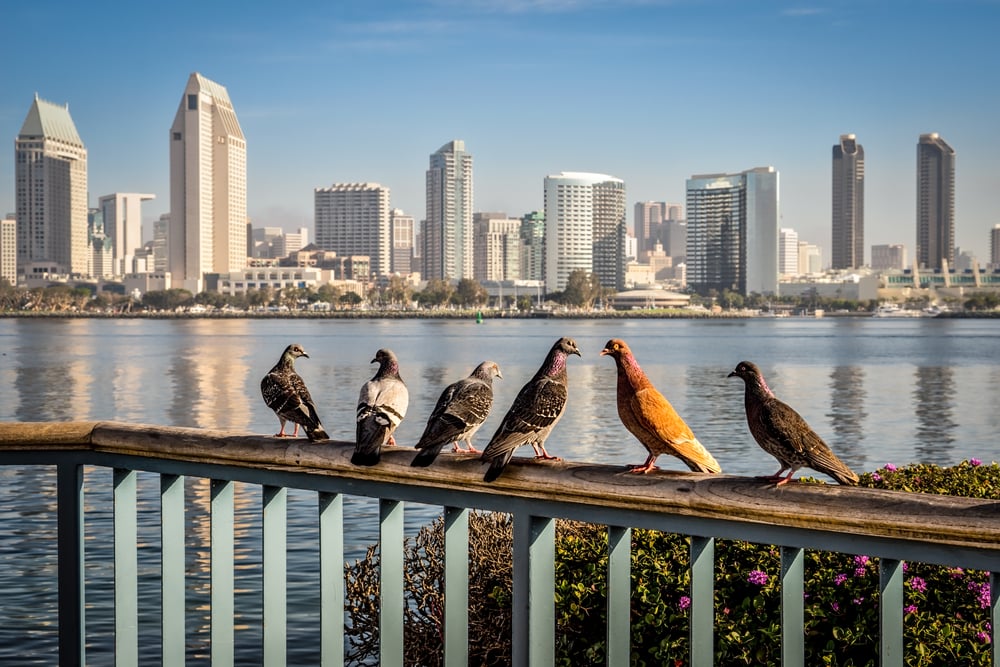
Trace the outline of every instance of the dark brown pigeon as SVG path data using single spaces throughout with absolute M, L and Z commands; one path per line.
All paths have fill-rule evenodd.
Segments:
M 387 349 L 380 349 L 372 361 L 380 364 L 375 376 L 364 384 L 360 392 L 357 408 L 356 448 L 351 460 L 356 465 L 370 466 L 379 463 L 382 446 L 395 446 L 393 434 L 396 428 L 405 416 L 408 404 L 408 390 L 400 376 L 398 361 L 393 352 Z
M 533 378 L 522 387 L 481 456 L 481 460 L 491 464 L 483 479 L 488 482 L 494 481 L 502 472 L 517 448 L 530 443 L 535 450 L 537 458 L 556 459 L 545 451 L 544 442 L 564 412 L 568 394 L 568 381 L 566 362 L 570 354 L 581 356 L 574 339 L 564 337 L 556 341 Z
M 680 458 L 693 472 L 720 473 L 721 468 L 715 459 L 700 442 L 669 402 L 654 386 L 642 370 L 626 343 L 620 339 L 611 339 L 600 354 L 614 358 L 617 369 L 617 405 L 620 418 L 625 427 L 643 444 L 649 454 L 644 464 L 629 467 L 631 472 L 644 473 L 656 469 L 655 462 L 659 455 L 668 454 Z
M 453 451 L 480 452 L 472 446 L 472 438 L 489 415 L 493 402 L 493 377 L 503 378 L 498 365 L 492 361 L 484 361 L 467 377 L 448 386 L 441 394 L 416 447 L 420 451 L 411 462 L 411 466 L 424 467 L 430 465 L 446 444 L 453 443 Z M 462 450 L 460 441 L 466 441 L 468 449 Z
M 830 476 L 843 485 L 857 485 L 859 477 L 839 459 L 822 439 L 795 410 L 774 396 L 756 365 L 748 361 L 741 361 L 728 377 L 741 377 L 745 383 L 745 409 L 749 429 L 759 445 L 778 460 L 781 467 L 775 474 L 763 478 L 781 485 L 787 483 L 799 468 L 808 467 Z M 788 475 L 781 477 L 784 470 L 789 470 Z
M 276 413 L 280 423 L 280 429 L 275 437 L 296 437 L 301 424 L 308 439 L 312 441 L 330 438 L 321 425 L 316 408 L 303 380 L 294 369 L 294 360 L 299 357 L 309 357 L 300 344 L 292 344 L 287 346 L 278 362 L 261 380 L 261 391 L 265 404 Z M 285 434 L 286 420 L 295 423 L 293 434 Z

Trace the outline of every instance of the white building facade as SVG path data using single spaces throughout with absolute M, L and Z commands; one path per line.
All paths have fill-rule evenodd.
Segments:
M 98 207 L 103 215 L 104 233 L 110 240 L 112 248 L 112 275 L 119 276 L 135 272 L 134 260 L 137 252 L 143 247 L 142 230 L 142 202 L 155 199 L 155 194 L 115 193 L 98 198 Z
M 316 245 L 323 250 L 333 251 L 342 256 L 367 255 L 371 261 L 371 271 L 375 276 L 389 273 L 391 254 L 391 223 L 390 190 L 377 183 L 334 184 L 328 188 L 318 188 L 314 190 L 314 204 Z

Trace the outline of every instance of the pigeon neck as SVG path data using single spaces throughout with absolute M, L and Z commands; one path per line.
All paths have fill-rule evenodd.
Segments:
M 377 375 L 380 377 L 388 377 L 390 376 L 394 377 L 398 376 L 398 363 L 394 360 L 387 360 L 381 364 Z
M 633 355 L 630 353 L 619 355 L 618 363 L 624 374 L 633 385 L 637 388 L 648 382 L 647 378 Z
M 551 354 L 546 375 L 553 376 L 557 375 L 565 370 L 567 355 L 560 350 L 556 350 Z
M 772 391 L 771 391 L 763 377 L 758 375 L 755 378 L 753 382 L 748 385 L 752 390 L 761 395 L 767 397 L 773 397 L 774 395 Z

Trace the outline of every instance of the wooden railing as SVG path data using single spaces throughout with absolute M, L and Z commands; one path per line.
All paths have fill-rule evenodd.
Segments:
M 160 474 L 162 599 L 162 665 L 182 665 L 185 657 L 184 476 L 211 479 L 211 649 L 213 666 L 234 664 L 233 483 L 243 482 L 262 486 L 263 604 L 262 616 L 264 664 L 283 665 L 286 659 L 286 489 L 303 489 L 318 492 L 321 614 L 317 623 L 323 666 L 344 664 L 344 496 L 378 498 L 380 550 L 380 665 L 401 667 L 403 660 L 403 510 L 407 502 L 443 506 L 445 518 L 445 665 L 468 664 L 468 512 L 472 509 L 510 512 L 514 521 L 513 659 L 515 665 L 551 665 L 555 660 L 554 595 L 555 519 L 566 518 L 609 526 L 607 657 L 609 665 L 629 665 L 630 541 L 632 527 L 691 535 L 691 634 L 689 664 L 700 666 L 713 664 L 714 540 L 719 537 L 781 546 L 782 665 L 803 665 L 803 549 L 816 549 L 880 557 L 880 665 L 903 665 L 903 561 L 908 560 L 1000 572 L 1000 513 L 993 501 L 820 485 L 792 484 L 777 489 L 754 479 L 673 472 L 644 475 L 623 474 L 621 467 L 565 462 L 542 465 L 515 458 L 501 478 L 490 485 L 482 481 L 483 468 L 475 456 L 443 455 L 429 468 L 410 468 L 413 449 L 388 449 L 377 467 L 363 468 L 351 465 L 352 443 L 331 442 L 320 444 L 227 432 L 99 422 L 0 424 L 0 465 L 57 465 L 58 524 L 59 654 L 62 666 L 85 663 L 83 465 L 114 469 L 115 656 L 118 665 L 138 664 L 136 470 Z M 991 575 L 991 623 L 1000 628 L 1000 583 Z M 993 650 L 993 665 L 1000 665 L 1000 652 Z

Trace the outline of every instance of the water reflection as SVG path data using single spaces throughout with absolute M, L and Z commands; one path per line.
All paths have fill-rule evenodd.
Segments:
M 838 456 L 846 462 L 863 459 L 865 432 L 864 425 L 868 416 L 866 409 L 867 401 L 867 394 L 865 390 L 865 371 L 859 366 L 838 366 L 833 368 L 829 376 L 831 389 L 830 408 L 826 415 L 832 427 L 834 435 L 827 442 Z
M 951 445 L 955 440 L 956 423 L 953 418 L 953 401 L 955 388 L 953 368 L 937 366 L 920 366 L 915 369 L 913 397 L 915 413 L 917 420 L 917 460 L 930 463 L 942 463 L 951 459 Z

